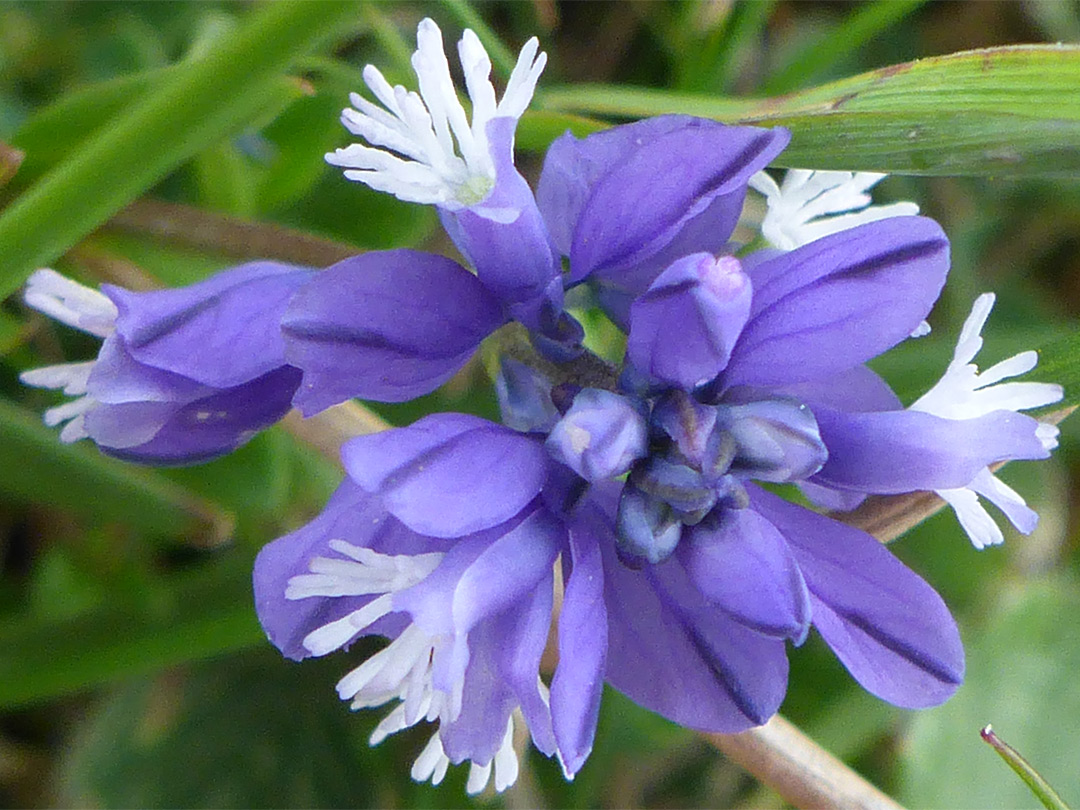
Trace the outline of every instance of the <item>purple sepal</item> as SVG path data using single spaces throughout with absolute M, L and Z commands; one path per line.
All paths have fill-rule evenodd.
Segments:
M 447 232 L 464 257 L 476 268 L 479 279 L 504 304 L 527 304 L 554 295 L 552 302 L 561 311 L 561 283 L 552 286 L 553 280 L 560 280 L 561 268 L 531 189 L 515 167 L 513 160 L 513 142 L 516 119 L 501 117 L 488 122 L 487 133 L 496 171 L 496 184 L 483 203 L 454 212 L 440 209 L 440 216 Z M 519 317 L 531 328 L 535 327 L 525 309 Z
M 717 420 L 717 407 L 704 405 L 696 401 L 692 396 L 681 390 L 671 390 L 662 396 L 654 406 L 650 418 L 651 426 L 669 437 L 674 443 L 679 452 L 690 465 L 700 468 L 705 462 L 709 441 Z
M 666 502 L 657 497 L 644 492 L 628 482 L 623 488 L 619 501 L 616 519 L 616 542 L 620 559 L 635 569 L 646 563 L 657 563 L 667 559 L 674 551 L 680 540 L 682 527 L 679 517 Z
M 242 384 L 284 365 L 284 344 L 278 326 L 289 300 L 297 288 L 315 274 L 309 269 L 266 261 L 241 265 L 184 288 L 135 293 L 112 285 L 102 285 L 102 290 L 119 308 L 115 329 L 133 358 L 143 364 L 187 377 L 193 381 L 221 389 Z
M 658 379 L 684 389 L 692 389 L 716 377 L 726 366 L 736 341 L 748 318 L 751 304 L 751 284 L 735 257 L 725 256 L 718 258 L 706 253 L 696 253 L 680 259 L 665 269 L 642 296 L 631 305 L 627 356 L 634 366 Z
M 98 406 L 87 413 L 85 419 L 86 429 L 107 455 L 138 463 L 166 466 L 200 463 L 231 452 L 248 441 L 259 431 L 279 421 L 290 410 L 292 397 L 300 381 L 300 370 L 287 366 L 283 366 L 249 382 L 216 392 L 187 404 L 170 406 L 175 409 L 164 420 L 160 403 L 134 403 Z M 131 440 L 131 431 L 148 409 L 158 411 L 152 421 L 162 421 L 152 438 L 143 443 L 128 445 L 121 437 Z M 115 447 L 108 444 L 113 436 L 117 437 Z
M 909 216 L 872 222 L 816 240 L 795 250 L 756 265 L 750 275 L 754 288 L 751 314 L 722 378 L 725 387 L 788 385 L 831 377 L 862 363 L 901 342 L 924 319 L 942 289 L 949 264 L 949 244 L 939 225 L 928 218 Z
M 261 624 L 271 642 L 289 659 L 301 660 L 312 655 L 302 644 L 303 639 L 312 631 L 362 607 L 376 596 L 362 596 L 346 598 L 316 597 L 289 601 L 285 597 L 288 581 L 295 576 L 308 574 L 311 560 L 318 556 L 330 555 L 329 540 L 337 539 L 386 554 L 420 554 L 443 549 L 446 543 L 416 534 L 389 515 L 381 505 L 378 498 L 366 493 L 346 478 L 335 492 L 320 515 L 303 527 L 264 546 L 256 558 L 253 575 L 255 607 Z M 404 617 L 388 616 L 364 633 L 383 633 L 395 636 L 404 625 Z
M 797 645 L 804 641 L 809 630 L 811 615 L 809 595 L 798 566 L 783 536 L 764 518 L 751 509 L 724 510 L 719 520 L 711 518 L 688 530 L 676 553 L 694 585 L 705 598 L 751 629 L 769 636 L 791 639 Z
M 342 460 L 349 475 L 366 491 L 379 494 L 389 512 L 418 533 L 449 539 L 485 529 L 513 518 L 540 492 L 545 476 L 546 454 L 540 441 L 474 416 L 441 412 L 423 418 L 410 426 L 352 439 L 342 446 Z
M 728 616 L 722 609 L 709 605 L 691 582 L 676 557 L 659 566 L 634 571 L 621 564 L 607 543 L 602 544 L 608 629 L 607 679 L 612 685 L 642 705 L 679 724 L 707 731 L 735 733 L 766 722 L 777 710 L 785 695 L 788 668 L 784 641 L 756 633 Z
M 505 355 L 500 361 L 500 369 L 495 381 L 495 388 L 503 424 L 515 430 L 525 432 L 549 432 L 560 416 L 551 399 L 551 382 L 538 371 Z
M 1048 458 L 1049 454 L 1036 435 L 1037 421 L 1025 415 L 1009 411 L 996 411 L 973 419 L 953 420 L 911 410 L 850 413 L 819 407 L 816 414 L 822 437 L 829 452 L 829 460 L 813 479 L 813 483 L 840 489 L 869 493 L 887 494 L 965 487 L 983 468 L 1003 460 Z
M 774 398 L 735 406 L 718 406 L 717 430 L 726 432 L 735 441 L 736 449 L 730 472 L 742 477 L 773 482 L 787 482 L 805 479 L 820 470 L 828 457 L 815 417 L 808 407 L 795 400 Z
M 811 595 L 813 623 L 840 660 L 862 686 L 879 697 L 903 708 L 923 708 L 940 704 L 953 694 L 964 677 L 964 655 L 958 629 L 941 598 L 924 580 L 905 566 L 870 535 L 812 512 L 754 487 L 751 496 L 754 507 L 783 534 L 791 547 Z
M 620 275 L 630 276 L 677 240 L 682 255 L 697 251 L 718 249 L 729 237 L 740 211 L 748 180 L 783 149 L 790 137 L 786 130 L 728 126 L 704 119 L 675 115 L 652 118 L 600 132 L 579 141 L 568 133 L 555 141 L 548 152 L 537 190 L 537 200 L 558 249 L 571 260 L 571 284 L 598 273 L 618 280 Z M 705 243 L 689 244 L 679 239 L 684 231 L 695 233 Z M 637 279 L 642 291 L 655 276 Z M 679 254 L 664 257 L 670 262 Z
M 502 625 L 496 636 L 501 652 L 499 666 L 504 678 L 516 694 L 535 746 L 547 756 L 554 755 L 557 746 L 552 725 L 551 713 L 546 695 L 542 694 L 538 676 L 540 663 L 550 633 L 553 604 L 553 577 L 542 578 L 527 604 L 517 611 L 508 611 L 494 619 Z
M 647 431 L 644 417 L 634 403 L 622 396 L 605 390 L 585 388 L 576 395 L 569 410 L 552 428 L 545 445 L 554 458 L 569 467 L 585 479 L 593 482 L 618 477 L 629 470 L 634 461 L 647 455 Z
M 304 371 L 304 380 L 294 402 L 307 416 L 352 397 L 391 402 L 405 401 L 429 392 L 448 380 L 471 356 L 482 340 L 505 321 L 499 303 L 469 271 L 445 257 L 405 249 L 368 253 L 346 259 L 320 273 L 296 292 L 281 323 L 288 361 Z
M 601 512 L 595 506 L 589 505 L 581 509 L 569 527 L 570 567 L 558 628 L 559 660 L 551 686 L 552 721 L 564 769 L 571 776 L 581 768 L 592 749 L 603 688 L 608 645 L 608 624 L 604 596 L 604 575 L 600 544 L 610 541 L 610 531 Z

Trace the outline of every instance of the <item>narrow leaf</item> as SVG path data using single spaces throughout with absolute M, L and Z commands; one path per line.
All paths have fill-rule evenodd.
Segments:
M 58 441 L 57 431 L 44 426 L 37 417 L 4 400 L 0 400 L 0 468 L 9 472 L 0 477 L 0 493 L 25 502 L 47 504 L 53 508 L 67 509 L 91 519 L 114 521 L 157 535 L 185 539 L 203 545 L 212 545 L 226 538 L 231 530 L 232 520 L 230 516 L 154 471 L 106 458 L 89 444 L 63 445 Z
M 1068 175 L 1080 168 L 1080 45 L 1025 45 L 975 50 L 891 66 L 795 94 L 769 99 L 729 99 L 645 89 L 592 85 L 547 89 L 538 103 L 546 110 L 628 118 L 674 113 L 712 117 L 725 122 L 790 127 L 794 137 L 774 165 L 823 169 L 870 170 L 919 175 Z
M 771 75 L 762 90 L 769 95 L 781 94 L 808 84 L 849 54 L 923 5 L 927 0 L 876 0 L 872 2 L 857 5 L 842 23 L 804 48 L 782 69 Z
M 204 571 L 156 584 L 145 604 L 109 602 L 70 621 L 20 622 L 0 628 L 0 709 L 23 705 L 90 688 L 123 677 L 152 672 L 164 667 L 263 644 L 266 638 L 258 624 L 251 601 L 251 559 L 238 551 L 232 559 L 215 561 Z

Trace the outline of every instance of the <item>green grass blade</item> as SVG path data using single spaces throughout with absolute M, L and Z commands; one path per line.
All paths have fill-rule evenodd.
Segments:
M 106 458 L 86 443 L 63 445 L 58 441 L 57 431 L 44 426 L 38 417 L 0 399 L 0 469 L 7 471 L 0 478 L 0 493 L 23 502 L 48 504 L 52 508 L 66 509 L 90 519 L 120 522 L 150 534 L 207 541 L 220 540 L 231 524 L 231 517 L 155 471 Z
M 809 45 L 795 56 L 787 65 L 773 74 L 761 90 L 768 95 L 779 95 L 810 84 L 841 59 L 922 6 L 927 0 L 877 0 L 856 7 L 848 17 L 825 36 Z
M 239 554 L 233 559 L 212 562 L 206 570 L 168 580 L 148 591 L 141 602 L 109 603 L 69 621 L 24 621 L 0 627 L 0 708 L 8 708 L 59 697 L 128 676 L 153 672 L 162 668 L 267 643 L 257 621 L 251 597 L 251 558 Z
M 174 75 L 157 91 L 131 108 L 77 152 L 47 174 L 0 215 L 0 297 L 14 291 L 34 268 L 48 263 L 185 160 L 265 113 L 266 106 L 281 93 L 280 72 L 358 11 L 356 3 L 269 3 L 258 8 L 244 27 L 199 58 L 176 67 Z
M 729 99 L 654 90 L 592 85 L 547 89 L 539 101 L 544 110 L 626 118 L 678 113 L 709 117 L 731 123 L 787 126 L 794 133 L 790 147 L 774 162 L 776 166 L 827 169 L 870 170 L 919 175 L 1069 175 L 1080 169 L 1080 45 L 1031 45 L 976 50 L 892 66 L 780 98 L 766 99 Z

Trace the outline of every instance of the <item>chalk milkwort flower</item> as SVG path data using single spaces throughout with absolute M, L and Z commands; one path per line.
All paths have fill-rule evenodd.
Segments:
M 525 45 L 501 100 L 489 82 L 490 62 L 476 35 L 466 30 L 458 49 L 473 117 L 458 102 L 438 27 L 424 19 L 413 60 L 420 93 L 392 86 L 370 65 L 363 77 L 376 103 L 354 93 L 341 121 L 364 140 L 326 156 L 347 177 L 411 202 L 432 205 L 467 264 L 413 250 L 372 251 L 319 272 L 263 262 L 242 266 L 184 290 L 136 294 L 105 287 L 103 296 L 41 270 L 26 293 L 29 304 L 105 340 L 97 362 L 26 372 L 26 383 L 60 388 L 83 399 L 48 412 L 50 423 L 71 419 L 61 438 L 92 437 L 107 453 L 153 463 L 179 463 L 226 452 L 295 405 L 307 416 L 351 397 L 400 402 L 430 392 L 459 370 L 486 337 L 513 320 L 519 324 L 496 381 L 503 425 L 464 414 L 432 413 L 409 426 L 351 439 L 341 449 L 347 476 L 318 518 L 263 548 L 253 572 L 257 613 L 271 641 L 290 659 L 326 655 L 371 634 L 389 643 L 342 678 L 337 692 L 355 708 L 393 704 L 371 737 L 372 744 L 423 720 L 439 724 L 413 766 L 413 778 L 440 782 L 451 764 L 470 763 L 467 791 L 508 787 L 518 776 L 513 730 L 523 722 L 537 748 L 575 775 L 591 750 L 604 682 L 675 722 L 708 731 L 737 732 L 769 720 L 785 697 L 788 642 L 802 644 L 812 625 L 866 690 L 901 707 L 929 707 L 948 699 L 962 680 L 965 662 L 957 628 L 938 594 L 870 535 L 777 496 L 775 485 L 795 484 L 819 506 L 849 510 L 869 494 L 935 490 L 950 502 L 977 547 L 1001 539 L 977 496 L 993 501 L 1020 530 L 1030 532 L 1037 516 L 989 471 L 996 461 L 1047 458 L 1057 432 L 1018 412 L 1060 399 L 1058 386 L 1000 381 L 1031 369 L 1034 353 L 1019 354 L 979 374 L 971 363 L 993 298 L 979 298 L 943 379 L 908 409 L 865 362 L 919 332 L 946 279 L 950 246 L 939 226 L 909 205 L 870 207 L 868 174 L 791 172 L 780 186 L 762 171 L 788 143 L 786 130 L 730 126 L 686 116 L 660 116 L 577 139 L 568 133 L 550 145 L 535 194 L 513 164 L 513 135 L 546 61 L 535 39 Z M 583 330 L 564 305 L 571 288 L 627 334 L 627 351 L 619 368 L 583 348 Z M 749 250 L 730 241 L 749 187 L 766 195 L 765 250 Z M 558 623 L 558 665 L 548 682 L 539 665 L 552 621 L 556 574 L 564 579 Z
M 59 321 L 104 340 L 96 360 L 51 366 L 23 372 L 21 379 L 26 385 L 58 389 L 76 399 L 47 410 L 44 421 L 51 426 L 66 423 L 59 438 L 66 443 L 90 437 L 104 453 L 127 460 L 158 465 L 195 463 L 230 452 L 286 414 L 301 377 L 299 370 L 286 364 L 279 321 L 291 296 L 315 271 L 267 261 L 244 264 L 186 288 L 137 293 L 106 284 L 99 293 L 48 269 L 37 270 L 28 280 L 25 303 Z

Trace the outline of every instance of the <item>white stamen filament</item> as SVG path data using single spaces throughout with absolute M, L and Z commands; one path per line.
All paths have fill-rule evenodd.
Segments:
M 449 688 L 449 693 L 435 686 L 435 665 L 439 655 L 449 655 L 455 648 L 453 639 L 432 637 L 412 622 L 388 645 L 345 675 L 337 684 L 338 695 L 355 709 L 378 706 L 393 700 L 401 701 L 377 724 L 368 741 L 374 745 L 422 720 L 452 722 L 460 714 L 464 685 L 464 673 Z M 363 607 L 318 628 L 306 636 L 302 644 L 317 656 L 343 647 L 378 620 L 394 611 L 393 594 L 418 584 L 437 568 L 444 554 L 387 555 L 334 538 L 327 545 L 341 557 L 314 557 L 309 564 L 310 573 L 292 577 L 286 585 L 286 599 L 378 595 Z M 467 790 L 474 794 L 484 790 L 494 772 L 496 790 L 501 791 L 516 781 L 519 767 L 513 744 L 512 714 L 500 746 L 492 760 L 482 764 L 471 762 Z M 413 779 L 440 784 L 450 764 L 437 730 L 412 766 Z
M 370 65 L 363 70 L 363 80 L 382 108 L 354 93 L 349 96 L 353 108 L 342 111 L 342 125 L 372 146 L 354 144 L 325 155 L 328 163 L 344 168 L 346 177 L 409 202 L 438 205 L 452 211 L 483 202 L 494 186 L 496 171 L 487 136 L 487 124 L 495 117 L 519 118 L 529 104 L 546 60 L 535 38 L 529 40 L 521 51 L 503 97 L 498 102 L 490 80 L 491 62 L 478 37 L 470 29 L 464 32 L 458 51 L 472 108 L 471 125 L 454 86 L 438 26 L 426 18 L 417 27 L 417 48 L 411 60 L 419 84 L 419 95 L 400 86 L 392 87 L 378 69 Z

